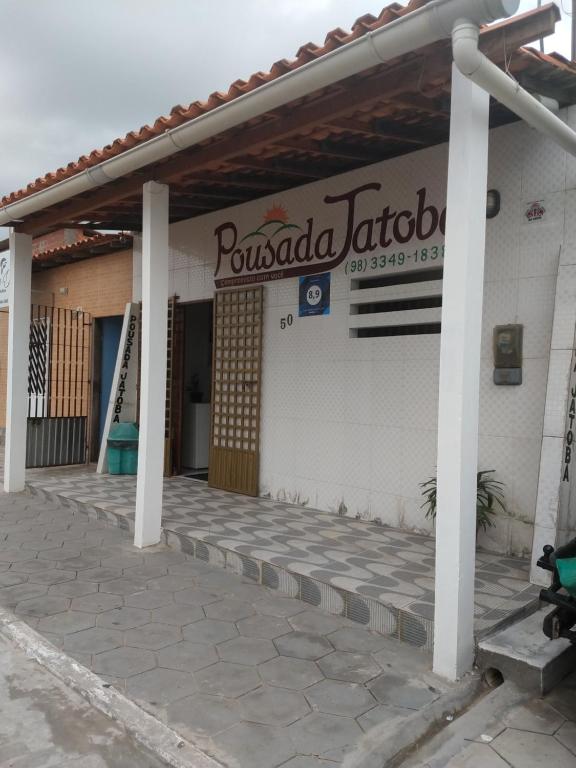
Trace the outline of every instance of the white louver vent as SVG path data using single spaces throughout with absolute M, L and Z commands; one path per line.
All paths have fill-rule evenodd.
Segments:
M 441 327 L 442 287 L 442 269 L 438 268 L 387 276 L 357 278 L 351 281 L 349 334 L 353 338 L 360 338 L 432 334 L 440 333 Z

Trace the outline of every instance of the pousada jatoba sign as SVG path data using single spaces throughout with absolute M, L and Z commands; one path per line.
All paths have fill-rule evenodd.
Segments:
M 333 270 L 350 255 L 376 254 L 390 248 L 401 247 L 409 243 L 423 243 L 435 237 L 443 239 L 446 222 L 446 208 L 433 203 L 426 186 L 422 186 L 415 191 L 410 207 L 403 207 L 393 203 L 394 197 L 384 184 L 375 181 L 352 187 L 343 193 L 322 195 L 316 210 L 305 218 L 293 218 L 287 205 L 276 203 L 266 209 L 262 220 L 253 222 L 252 226 L 233 220 L 224 221 L 213 228 L 213 240 L 216 250 L 215 283 L 218 288 L 222 287 L 264 282 Z

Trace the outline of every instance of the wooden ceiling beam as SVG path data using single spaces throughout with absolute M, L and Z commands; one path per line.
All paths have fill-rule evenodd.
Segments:
M 331 119 L 348 116 L 360 107 L 381 100 L 392 101 L 397 96 L 413 92 L 425 93 L 428 86 L 436 86 L 449 75 L 451 56 L 450 48 L 446 45 L 432 68 L 427 67 L 431 59 L 416 58 L 370 76 L 357 76 L 341 83 L 339 87 L 297 106 L 286 105 L 281 118 L 250 127 L 240 126 L 207 145 L 179 152 L 166 161 L 140 171 L 132 176 L 106 185 L 93 193 L 72 199 L 50 209 L 31 216 L 18 227 L 18 231 L 35 233 L 59 224 L 64 220 L 82 217 L 89 218 L 89 212 L 101 206 L 139 193 L 143 183 L 151 179 L 168 182 L 190 175 L 195 171 L 234 159 L 250 150 L 256 150 Z M 480 47 L 493 61 L 501 62 L 520 46 L 553 33 L 559 10 L 552 4 L 528 14 L 511 24 L 506 22 L 483 29 L 480 39 Z
M 377 162 L 381 156 L 376 152 L 369 152 L 352 144 L 327 140 L 318 141 L 296 138 L 298 139 L 283 139 L 275 143 L 283 148 L 306 153 L 321 157 L 327 157 L 369 163 Z
M 364 123 L 360 120 L 347 118 L 341 118 L 339 119 L 330 121 L 327 125 L 342 129 L 348 131 L 363 134 L 383 140 L 399 141 L 405 143 L 420 145 L 426 145 L 427 141 L 421 137 L 412 136 L 412 131 L 406 131 L 404 126 L 399 123 L 395 123 L 395 129 L 384 130 L 378 127 L 378 119 L 373 120 L 369 123 Z M 391 127 L 394 123 L 390 121 Z
M 326 177 L 326 172 L 320 170 L 308 163 L 301 166 L 295 163 L 281 162 L 275 158 L 268 161 L 263 160 L 259 160 L 250 156 L 244 156 L 227 162 L 232 165 L 236 165 L 257 170 L 266 170 L 290 177 L 296 177 L 311 180 L 321 179 Z

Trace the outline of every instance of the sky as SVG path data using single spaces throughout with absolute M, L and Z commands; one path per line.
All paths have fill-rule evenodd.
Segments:
M 310 41 L 322 44 L 327 31 L 340 26 L 348 31 L 356 18 L 366 13 L 377 15 L 388 0 L 212 0 L 55 0 L 0 0 L 0 197 L 61 166 L 169 112 L 172 106 L 202 99 L 215 90 L 226 90 L 231 82 L 259 70 L 267 71 L 275 60 L 293 57 L 300 45 Z M 546 51 L 556 50 L 569 57 L 570 39 L 570 18 L 565 12 L 556 34 L 546 42 Z M 521 0 L 521 12 L 536 7 L 538 0 Z M 559 0 L 568 11 L 572 0 Z M 7 231 L 0 228 L 0 239 L 7 236 Z

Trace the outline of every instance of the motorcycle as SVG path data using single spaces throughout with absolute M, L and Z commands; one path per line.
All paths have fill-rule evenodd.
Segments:
M 537 566 L 553 573 L 551 586 L 540 591 L 540 601 L 556 606 L 545 618 L 543 624 L 543 632 L 549 639 L 565 638 L 576 645 L 576 632 L 573 628 L 576 623 L 576 539 L 556 549 L 549 545 L 544 546 L 543 554 L 537 562 Z

